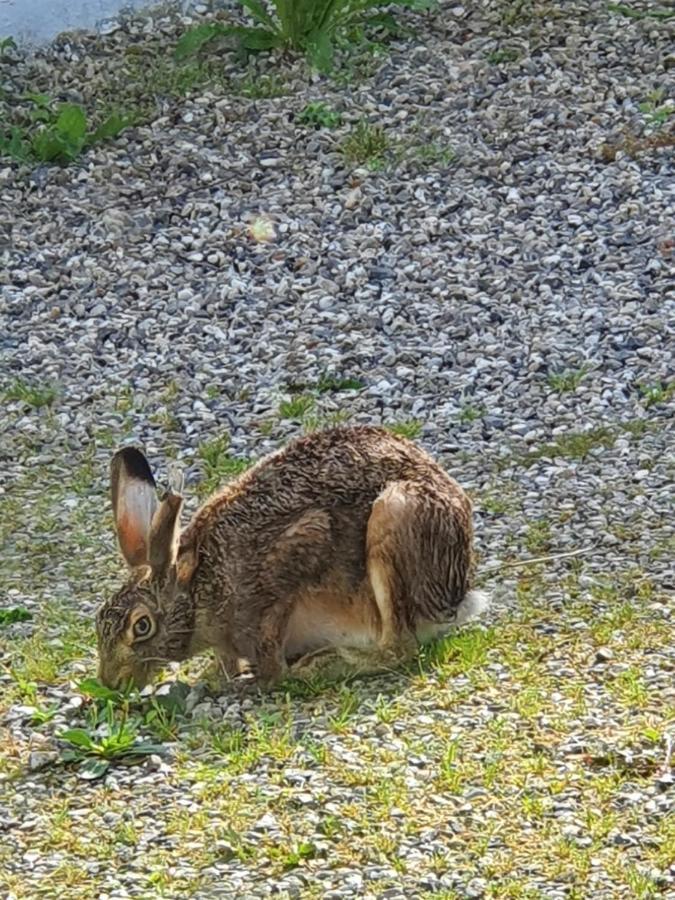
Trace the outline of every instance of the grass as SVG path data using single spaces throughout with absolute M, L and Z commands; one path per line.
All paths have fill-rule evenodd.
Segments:
M 487 56 L 487 61 L 492 65 L 500 65 L 504 63 L 514 62 L 518 60 L 521 54 L 516 48 L 505 47 L 492 50 Z
M 204 476 L 197 486 L 197 492 L 200 497 L 207 497 L 225 483 L 245 471 L 251 464 L 250 460 L 233 457 L 230 451 L 230 439 L 228 433 L 224 433 L 219 436 L 205 442 L 198 447 L 198 456 L 201 461 Z
M 665 20 L 670 18 L 675 17 L 675 11 L 662 6 L 656 8 L 644 10 L 635 8 L 626 4 L 616 3 L 607 3 L 608 10 L 629 18 L 640 20 L 649 18 Z
M 598 427 L 587 431 L 573 432 L 559 437 L 555 442 L 533 450 L 527 454 L 526 459 L 528 463 L 544 457 L 562 457 L 571 459 L 582 460 L 592 451 L 611 448 L 614 444 L 616 439 L 616 433 L 608 427 Z
M 644 406 L 648 409 L 654 406 L 670 402 L 675 396 L 675 381 L 667 383 L 649 384 L 639 385 L 639 390 Z
M 410 419 L 384 426 L 392 433 L 399 436 L 405 437 L 411 440 L 415 440 L 421 435 L 423 427 L 423 423 L 415 419 Z
M 553 373 L 548 376 L 548 383 L 551 389 L 559 393 L 571 393 L 577 390 L 585 379 L 590 370 L 585 366 L 575 370 L 568 370 L 558 373 Z
M 385 155 L 390 145 L 389 140 L 382 126 L 372 124 L 362 118 L 350 131 L 340 145 L 343 154 L 347 162 L 359 165 L 365 165 L 372 169 L 380 169 L 384 164 Z
M 282 419 L 295 420 L 301 420 L 309 413 L 313 411 L 317 402 L 314 397 L 308 394 L 301 394 L 293 396 L 289 399 L 281 401 L 279 405 L 279 415 Z
M 324 128 L 333 129 L 339 126 L 342 121 L 342 117 L 341 113 L 333 109 L 326 104 L 320 101 L 307 103 L 299 114 L 298 121 L 303 124 L 316 128 Z
M 30 93 L 26 98 L 29 105 L 22 118 L 18 112 L 16 119 L 0 130 L 0 155 L 25 163 L 57 163 L 66 164 L 72 162 L 93 145 L 116 136 L 135 121 L 135 116 L 117 111 L 110 112 L 96 127 L 92 126 L 82 105 L 71 103 L 56 103 L 46 94 Z
M 70 471 L 39 465 L 7 486 L 0 530 L 3 557 L 0 592 L 21 610 L 19 591 L 40 601 L 32 619 L 1 628 L 0 706 L 33 706 L 20 729 L 0 718 L 0 777 L 10 818 L 26 815 L 19 801 L 29 781 L 39 786 L 38 826 L 11 830 L 0 845 L 3 891 L 37 896 L 42 888 L 25 868 L 18 875 L 15 862 L 29 850 L 55 863 L 49 867 L 49 891 L 78 900 L 110 890 L 109 871 L 125 872 L 130 853 L 143 852 L 144 867 L 133 875 L 141 895 L 180 897 L 207 895 L 237 872 L 249 883 L 295 874 L 303 878 L 302 896 L 321 897 L 317 874 L 325 868 L 383 872 L 366 887 L 379 894 L 397 887 L 402 872 L 415 878 L 452 876 L 461 879 L 458 895 L 474 877 L 487 881 L 487 897 L 535 897 L 557 879 L 572 897 L 585 898 L 591 876 L 603 878 L 617 897 L 664 895 L 660 876 L 673 862 L 673 819 L 656 809 L 648 818 L 624 799 L 633 791 L 651 790 L 664 761 L 666 736 L 675 729 L 675 709 L 664 689 L 672 673 L 672 633 L 666 597 L 643 569 L 625 563 L 620 571 L 587 571 L 585 561 L 570 561 L 554 571 L 515 571 L 511 607 L 488 625 L 474 625 L 429 646 L 407 668 L 381 677 L 307 683 L 291 682 L 241 708 L 215 706 L 195 720 L 186 714 L 180 692 L 173 698 L 101 694 L 88 676 L 96 666 L 90 603 L 117 584 L 121 570 L 104 504 L 107 453 L 89 452 L 69 461 Z M 520 485 L 495 478 L 476 504 L 505 517 L 527 552 L 547 552 L 559 523 L 556 510 L 524 521 L 520 507 Z M 227 434 L 200 447 L 199 458 L 205 477 L 226 478 L 246 462 L 233 457 Z M 77 757 L 39 772 L 26 773 L 27 731 Z M 359 387 L 338 375 L 299 390 L 316 403 L 300 423 Z M 167 768 L 156 774 L 141 768 L 132 790 L 124 762 L 144 763 L 138 747 L 163 743 Z M 64 701 L 53 688 L 83 697 L 82 707 L 64 719 Z M 585 453 L 625 431 L 619 427 L 594 433 Z M 79 781 L 81 775 L 101 761 L 110 763 L 100 780 Z M 654 555 L 669 559 L 673 547 L 654 532 Z M 639 829 L 640 842 L 628 847 L 616 843 L 616 835 Z M 405 419 L 396 430 L 419 437 L 420 422 Z M 178 386 L 169 382 L 160 399 L 166 406 L 177 396 Z M 637 441 L 646 433 L 644 426 L 629 422 L 626 432 Z M 615 511 L 628 543 L 634 524 Z M 276 831 L 258 827 L 263 816 L 274 816 Z M 33 416 L 37 427 L 51 429 L 50 416 Z M 598 648 L 611 651 L 609 662 L 595 664 Z M 191 681 L 201 664 L 194 664 L 181 675 Z M 161 799 L 147 785 L 161 779 Z M 429 892 L 429 896 L 453 896 L 450 888 Z M 576 434 L 564 450 L 579 451 Z M 75 730 L 75 743 L 57 738 Z M 134 409 L 132 396 L 117 401 Z M 563 600 L 549 603 L 551 590 Z M 578 833 L 563 830 L 572 821 Z
M 19 402 L 34 409 L 40 409 L 52 406 L 57 398 L 57 389 L 52 385 L 43 385 L 31 384 L 20 380 L 16 380 L 7 386 L 2 392 L 2 397 L 5 402 Z
M 481 875 L 494 885 L 489 897 L 535 896 L 533 881 L 564 877 L 571 890 L 578 884 L 581 898 L 592 855 L 622 896 L 637 887 L 651 890 L 655 883 L 651 875 L 639 882 L 638 873 L 666 866 L 672 855 L 672 829 L 665 818 L 654 817 L 648 827 L 648 841 L 636 850 L 613 844 L 613 833 L 630 828 L 632 811 L 616 804 L 624 785 L 648 782 L 648 760 L 658 764 L 668 712 L 653 701 L 642 680 L 639 662 L 655 648 L 669 646 L 667 620 L 656 621 L 648 599 L 616 603 L 633 582 L 606 578 L 597 595 L 615 646 L 622 646 L 626 670 L 603 685 L 603 711 L 613 720 L 612 744 L 618 755 L 605 759 L 601 734 L 590 738 L 586 757 L 566 755 L 557 749 L 570 733 L 583 733 L 574 698 L 598 681 L 587 665 L 589 635 L 596 624 L 579 603 L 570 602 L 557 613 L 536 603 L 542 584 L 534 579 L 522 593 L 523 607 L 490 629 L 472 627 L 427 649 L 418 673 L 381 680 L 374 694 L 367 680 L 325 686 L 319 694 L 286 698 L 281 693 L 260 702 L 249 712 L 244 731 L 224 724 L 219 716 L 194 728 L 179 713 L 171 736 L 178 748 L 161 810 L 147 791 L 128 802 L 124 788 L 94 790 L 90 800 L 46 794 L 43 803 L 41 828 L 21 840 L 67 856 L 68 864 L 51 872 L 52 886 L 76 898 L 88 896 L 102 876 L 84 872 L 84 860 L 107 860 L 106 867 L 122 859 L 126 848 L 137 847 L 151 815 L 155 832 L 180 843 L 181 872 L 167 864 L 176 852 L 160 842 L 147 852 L 146 889 L 184 897 L 198 884 L 190 874 L 233 862 L 277 878 L 300 868 L 309 874 L 329 854 L 333 865 L 361 868 L 386 860 L 394 872 L 411 871 L 400 847 L 409 840 L 424 847 L 424 832 L 438 827 L 439 804 L 471 802 L 472 808 L 453 840 L 452 860 L 435 848 L 415 859 L 415 873 L 443 873 L 460 864 L 469 878 Z M 295 769 L 319 773 L 328 809 L 320 799 L 313 828 L 295 804 L 298 796 L 312 788 L 289 788 L 285 774 Z M 314 745 L 296 723 L 318 714 L 333 737 Z M 558 803 L 569 804 L 587 847 L 561 833 L 567 820 L 551 815 Z M 409 756 L 420 757 L 427 788 L 420 793 L 400 772 Z M 115 761 L 136 739 L 112 729 L 112 748 L 86 755 Z M 458 723 L 472 715 L 478 690 L 493 714 L 468 729 Z M 280 838 L 252 829 L 264 814 L 273 815 Z M 371 717 L 398 737 L 372 740 Z M 421 718 L 414 730 L 405 726 L 423 707 L 444 712 Z M 638 630 L 645 638 L 642 648 L 626 649 L 626 638 Z M 98 815 L 76 817 L 72 811 L 91 802 Z M 106 811 L 120 816 L 112 828 L 100 818 Z M 556 634 L 539 632 L 540 624 L 556 623 Z M 575 673 L 560 680 L 561 666 Z

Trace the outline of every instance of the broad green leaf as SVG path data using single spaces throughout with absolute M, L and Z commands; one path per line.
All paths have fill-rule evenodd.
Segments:
M 174 52 L 174 56 L 176 60 L 182 60 L 194 55 L 206 44 L 215 38 L 224 34 L 228 33 L 230 29 L 226 26 L 215 23 L 205 23 L 190 29 L 181 37 L 176 46 Z
M 84 748 L 90 750 L 95 746 L 94 742 L 86 730 L 78 728 L 74 728 L 62 732 L 57 736 L 61 739 L 75 746 Z
M 58 116 L 55 125 L 56 131 L 66 139 L 69 144 L 76 146 L 83 143 L 86 134 L 87 124 L 86 114 L 80 106 L 73 104 L 65 104 L 60 107 Z
M 262 28 L 247 28 L 243 29 L 239 29 L 239 36 L 242 46 L 249 50 L 269 50 L 280 46 L 283 42 L 282 36 L 277 32 L 270 31 Z
M 29 92 L 23 95 L 23 98 L 30 101 L 36 106 L 44 108 L 48 108 L 51 103 L 51 99 L 49 95 L 33 92 Z
M 108 760 L 96 758 L 91 758 L 84 761 L 80 766 L 78 770 L 78 777 L 87 780 L 94 780 L 100 778 L 106 773 L 110 766 L 110 762 Z
M 273 19 L 269 14 L 260 0 L 240 0 L 241 3 L 252 15 L 256 19 L 268 28 L 272 30 L 276 30 L 276 26 Z
M 88 138 L 88 143 L 93 143 L 105 140 L 116 136 L 132 124 L 133 120 L 132 116 L 125 116 L 118 113 L 112 113 L 102 122 Z
M 95 678 L 90 678 L 82 680 L 78 684 L 78 690 L 82 693 L 94 699 L 105 701 L 118 702 L 122 699 L 122 694 L 118 691 L 108 688 Z
M 155 693 L 153 698 L 156 705 L 169 712 L 182 713 L 185 711 L 185 702 L 190 690 L 190 686 L 184 682 L 177 681 L 170 684 L 167 690 L 163 688 L 161 693 Z
M 18 161 L 22 162 L 27 160 L 29 156 L 29 151 L 24 139 L 25 136 L 22 130 L 16 126 L 12 126 L 8 139 L 5 135 L 0 134 L 0 155 L 7 155 Z
M 84 758 L 84 754 L 81 750 L 69 749 L 65 749 L 61 751 L 61 760 L 66 763 L 71 762 L 80 761 Z
M 311 36 L 308 42 L 308 54 L 311 62 L 320 72 L 327 73 L 332 69 L 334 54 L 333 45 L 330 36 L 327 31 L 323 31 Z
M 70 158 L 67 146 L 62 136 L 57 134 L 51 129 L 44 129 L 35 135 L 32 142 L 32 148 L 35 155 L 40 161 L 47 162 L 51 162 Z

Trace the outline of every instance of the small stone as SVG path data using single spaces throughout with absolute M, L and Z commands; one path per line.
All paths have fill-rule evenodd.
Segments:
M 52 751 L 44 751 L 34 750 L 29 754 L 28 767 L 31 771 L 38 771 L 54 764 L 58 761 L 59 757 L 58 752 Z

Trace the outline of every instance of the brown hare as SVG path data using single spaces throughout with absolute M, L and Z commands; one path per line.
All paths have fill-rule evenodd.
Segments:
M 272 684 L 288 672 L 302 676 L 336 667 L 366 672 L 389 668 L 414 654 L 417 644 L 482 612 L 485 596 L 470 589 L 473 568 L 471 503 L 462 489 L 420 447 L 377 427 L 349 427 L 310 434 L 269 455 L 209 499 L 181 532 L 182 489 L 174 484 L 158 503 L 154 478 L 143 453 L 131 447 L 116 452 L 111 465 L 111 485 L 116 534 L 131 575 L 123 588 L 99 608 L 97 620 L 101 681 L 112 687 L 130 681 L 141 687 L 168 661 L 181 661 L 212 647 L 219 667 L 228 678 Z

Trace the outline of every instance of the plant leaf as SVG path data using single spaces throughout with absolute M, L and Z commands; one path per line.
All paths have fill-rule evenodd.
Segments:
M 110 766 L 110 761 L 98 758 L 89 758 L 82 763 L 78 770 L 78 777 L 85 780 L 94 780 L 100 778 L 106 773 Z
M 60 733 L 57 737 L 77 747 L 81 747 L 90 750 L 95 746 L 94 742 L 86 730 L 78 728 L 70 729 Z
M 86 135 L 87 121 L 85 112 L 80 106 L 73 104 L 65 104 L 60 107 L 58 116 L 56 120 L 55 127 L 58 134 L 74 145 L 82 144 Z
M 281 34 L 264 28 L 246 28 L 242 29 L 238 29 L 238 36 L 242 46 L 249 50 L 268 50 L 280 46 L 283 42 Z
M 274 21 L 267 11 L 262 3 L 258 0 L 240 0 L 241 4 L 247 9 L 255 19 L 271 30 L 276 31 L 277 27 Z
M 320 72 L 326 73 L 332 70 L 334 54 L 333 46 L 329 32 L 324 30 L 310 36 L 307 45 L 307 50 L 310 61 Z
M 61 751 L 61 760 L 66 763 L 80 761 L 85 757 L 81 751 L 73 749 L 65 749 Z
M 128 115 L 123 115 L 119 113 L 111 113 L 95 130 L 88 138 L 88 143 L 93 143 L 105 140 L 116 136 L 133 123 L 133 117 Z
M 228 26 L 217 23 L 205 23 L 194 27 L 185 32 L 176 45 L 174 52 L 174 58 L 179 61 L 194 55 L 205 45 L 217 37 L 229 34 L 234 30 Z
M 95 678 L 89 678 L 83 680 L 78 683 L 78 690 L 82 693 L 94 699 L 105 701 L 110 701 L 114 703 L 119 702 L 122 698 L 122 694 L 118 691 L 108 688 Z
M 32 615 L 28 610 L 23 607 L 10 607 L 12 608 L 0 610 L 0 626 L 14 624 L 32 619 Z M 8 147 L 18 134 L 20 139 L 20 130 L 13 127 Z
M 68 147 L 62 137 L 55 133 L 53 129 L 43 129 L 34 136 L 32 142 L 32 148 L 35 155 L 40 161 L 49 162 L 71 158 Z

